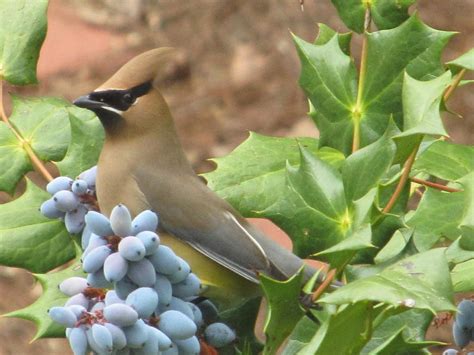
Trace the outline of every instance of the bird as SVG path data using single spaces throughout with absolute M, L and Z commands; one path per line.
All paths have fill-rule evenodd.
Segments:
M 160 77 L 176 52 L 172 47 L 162 47 L 147 51 L 131 59 L 106 81 L 92 92 L 76 99 L 73 103 L 77 106 L 94 111 L 105 129 L 105 140 L 97 165 L 96 191 L 101 212 L 109 215 L 114 206 L 122 203 L 128 207 L 132 215 L 136 215 L 142 211 L 150 209 L 158 213 L 160 221 L 159 234 L 162 243 L 169 246 L 181 257 L 189 263 L 194 273 L 198 275 L 207 289 L 206 296 L 215 299 L 225 306 L 260 294 L 259 277 L 261 273 L 278 280 L 286 280 L 298 272 L 303 265 L 306 280 L 318 270 L 304 264 L 303 260 L 271 239 L 249 222 L 227 202 L 210 189 L 194 171 L 181 145 L 170 110 L 160 91 Z

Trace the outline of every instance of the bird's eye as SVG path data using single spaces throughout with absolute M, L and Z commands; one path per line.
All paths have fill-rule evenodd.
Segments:
M 130 105 L 134 103 L 136 99 L 129 93 L 127 93 L 122 96 L 122 101 L 125 103 Z

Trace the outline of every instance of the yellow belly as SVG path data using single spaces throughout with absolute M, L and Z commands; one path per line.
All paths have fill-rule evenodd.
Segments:
M 222 307 L 226 308 L 239 303 L 246 298 L 254 297 L 260 294 L 260 286 L 245 279 L 210 259 L 187 244 L 168 234 L 160 233 L 160 237 L 161 243 L 172 248 L 175 253 L 189 263 L 193 272 L 199 277 L 205 287 L 205 291 L 201 294 L 216 302 Z

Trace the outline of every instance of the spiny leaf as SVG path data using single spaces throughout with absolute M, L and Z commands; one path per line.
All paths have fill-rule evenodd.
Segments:
M 435 342 L 424 341 L 426 332 L 430 325 L 434 316 L 431 312 L 424 310 L 412 309 L 398 314 L 391 315 L 375 328 L 371 339 L 360 353 L 363 354 L 380 354 L 384 353 L 388 354 L 397 353 L 392 350 L 393 346 L 397 346 L 396 350 L 402 351 L 400 353 L 412 354 L 412 350 L 416 355 L 416 349 L 424 348 L 439 343 Z
M 62 176 L 68 176 L 73 178 L 83 171 L 95 165 L 98 161 L 104 138 L 104 133 L 103 128 L 95 115 L 91 111 L 72 107 L 68 108 L 71 131 L 71 140 L 65 158 L 56 163 Z
M 299 82 L 314 107 L 314 112 L 312 116 L 321 132 L 320 145 L 333 147 L 346 153 L 348 152 L 346 145 L 352 141 L 352 113 L 356 97 L 356 73 L 353 61 L 341 49 L 336 36 L 323 45 L 313 45 L 293 35 L 294 40 L 302 66 Z M 335 135 L 339 138 L 334 139 Z
M 339 166 L 344 157 L 341 153 L 331 148 L 317 149 L 317 140 L 308 138 L 282 138 L 266 137 L 252 133 L 248 140 L 226 157 L 217 159 L 218 167 L 215 171 L 204 175 L 208 181 L 211 188 L 228 201 L 246 217 L 258 217 L 269 218 L 287 232 L 295 242 L 294 247 L 297 253 L 308 255 L 313 252 L 324 249 L 327 241 L 333 242 L 330 235 L 324 234 L 324 239 L 317 245 L 318 238 L 309 239 L 317 235 L 313 230 L 313 226 L 321 233 L 326 233 L 326 228 L 318 224 L 321 216 L 314 221 L 306 217 L 313 211 L 307 209 L 299 196 L 288 187 L 286 166 L 287 162 L 296 169 L 300 162 L 300 156 L 299 144 L 333 166 Z
M 442 248 L 438 248 L 406 258 L 385 269 L 378 274 L 357 280 L 321 298 L 319 302 L 342 305 L 341 304 L 369 301 L 381 302 L 398 307 L 406 307 L 429 310 L 434 314 L 441 311 L 452 311 L 456 309 L 452 303 L 453 293 L 448 265 Z
M 383 175 L 387 172 L 391 165 L 396 149 L 395 144 L 390 137 L 390 129 L 385 134 L 375 142 L 357 151 L 349 156 L 345 161 L 342 167 L 342 174 L 346 199 L 349 201 L 357 200 L 366 194 L 369 190 L 377 185 Z
M 51 196 L 36 186 L 31 181 L 27 180 L 26 192 L 19 198 L 11 202 L 0 205 L 0 264 L 9 266 L 25 268 L 33 272 L 46 272 L 74 258 L 74 251 L 73 240 L 66 230 L 62 221 L 58 219 L 48 219 L 40 214 L 39 210 L 40 204 Z
M 42 338 L 59 337 L 64 337 L 65 328 L 52 320 L 47 313 L 50 308 L 54 306 L 63 306 L 69 297 L 60 292 L 58 286 L 65 279 L 74 276 L 84 277 L 85 275 L 82 270 L 79 259 L 82 251 L 77 246 L 76 251 L 78 256 L 74 263 L 66 269 L 59 271 L 46 274 L 34 274 L 34 277 L 40 282 L 43 292 L 41 296 L 33 303 L 25 308 L 14 311 L 4 315 L 6 317 L 14 317 L 33 321 L 37 327 L 37 331 L 33 339 L 34 340 Z
M 415 244 L 418 250 L 423 251 L 430 248 L 443 236 L 447 237 L 453 240 L 459 236 L 461 231 L 458 227 L 462 218 L 464 207 L 464 192 L 449 193 L 430 188 L 426 189 L 416 211 L 407 222 L 407 225 L 415 230 L 413 238 Z
M 46 14 L 48 4 L 48 0 L 36 0 L 32 1 L 28 0 L 0 0 L 0 22 L 2 26 L 0 30 L 0 77 L 15 85 L 22 85 L 33 84 L 37 82 L 36 73 L 36 66 L 41 46 L 46 34 L 46 22 L 47 18 Z
M 374 1 L 352 0 L 332 0 L 332 2 L 336 8 L 341 18 L 348 27 L 361 34 L 364 30 L 365 14 L 367 8 L 369 7 L 372 19 L 379 29 L 390 29 L 398 26 L 409 17 L 408 9 L 417 0 L 380 0 Z
M 274 280 L 263 275 L 259 278 L 269 306 L 264 328 L 266 336 L 266 342 L 263 354 L 274 354 L 278 348 L 290 333 L 299 320 L 303 317 L 304 312 L 300 304 L 299 297 L 301 290 L 302 278 L 303 274 L 301 270 L 291 278 L 284 282 Z
M 471 71 L 474 70 L 474 48 L 471 48 L 470 50 L 454 60 L 447 63 L 447 64 L 453 73 L 455 74 L 461 70 L 462 69 L 466 69 Z
M 416 160 L 413 167 L 414 173 L 423 172 L 445 180 L 449 180 L 454 181 L 466 175 L 474 170 L 474 147 L 466 145 L 456 144 L 446 141 L 436 141 L 420 154 Z
M 328 321 L 324 322 L 320 327 L 317 332 L 308 344 L 297 353 L 300 355 L 315 355 L 338 354 L 359 354 L 360 351 L 370 338 L 373 313 L 373 309 L 368 302 L 360 302 L 340 309 L 337 313 L 331 316 Z
M 53 98 L 23 98 L 16 96 L 12 96 L 13 104 L 13 110 L 10 119 L 11 124 L 16 130 L 31 147 L 35 154 L 43 161 L 58 160 L 62 158 L 66 152 L 70 136 L 68 115 L 66 107 L 68 103 L 61 99 Z M 5 123 L 0 122 L 0 191 L 13 192 L 18 182 L 26 172 L 32 170 L 32 165 L 23 145 Z
M 352 32 L 344 33 L 338 33 L 334 30 L 325 24 L 320 23 L 318 24 L 319 30 L 318 35 L 314 43 L 316 45 L 322 45 L 328 42 L 336 35 L 337 35 L 340 48 L 345 54 L 350 55 L 350 47 L 352 36 Z

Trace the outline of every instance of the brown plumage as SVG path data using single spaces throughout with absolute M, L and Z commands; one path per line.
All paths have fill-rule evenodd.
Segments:
M 303 264 L 302 260 L 271 240 L 249 223 L 231 206 L 212 191 L 196 176 L 181 147 L 169 109 L 157 87 L 156 79 L 174 51 L 169 48 L 159 48 L 141 54 L 127 63 L 108 80 L 93 92 L 76 100 L 76 105 L 94 110 L 106 130 L 105 143 L 99 160 L 97 188 L 99 204 L 103 212 L 108 214 L 115 205 L 123 202 L 134 216 L 146 208 L 159 212 L 161 229 L 171 235 L 160 234 L 164 244 L 169 244 L 191 264 L 193 271 L 207 283 L 234 294 L 243 288 L 242 292 L 254 292 L 256 287 L 248 287 L 257 282 L 257 273 L 261 272 L 278 279 L 284 279 L 293 275 Z M 307 276 L 314 271 L 307 267 Z

